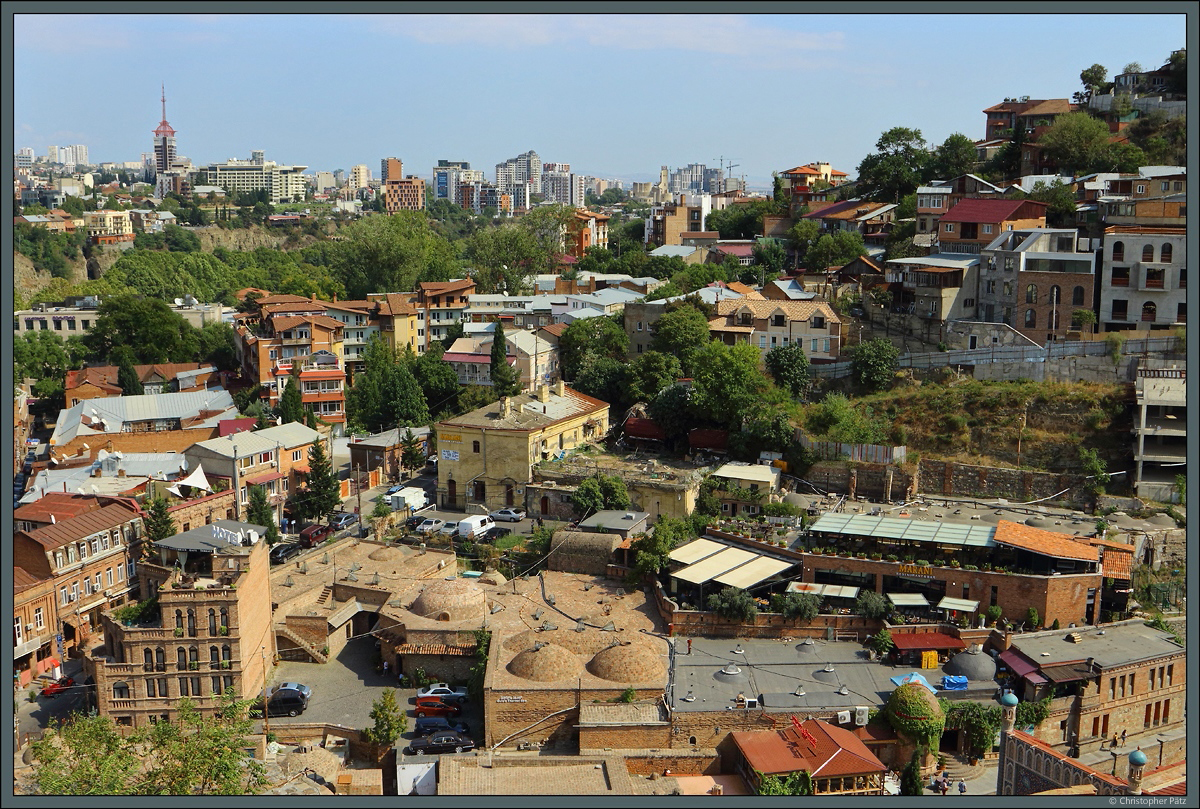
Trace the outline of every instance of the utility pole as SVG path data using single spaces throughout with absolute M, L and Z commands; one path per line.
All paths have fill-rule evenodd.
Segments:
M 270 733 L 269 726 L 269 707 L 267 703 L 267 686 L 268 680 L 265 653 L 265 646 L 259 648 L 263 663 L 263 675 L 264 679 L 263 686 L 263 707 L 264 729 L 264 736 Z
M 356 486 L 357 494 L 357 513 L 359 517 L 359 530 L 361 530 L 363 516 L 361 499 L 362 489 L 361 466 L 355 465 Z

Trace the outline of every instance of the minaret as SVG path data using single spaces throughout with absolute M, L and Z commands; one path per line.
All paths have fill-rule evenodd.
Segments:
M 1007 750 L 1008 738 L 1014 729 L 1016 717 L 1016 711 L 1019 700 L 1011 691 L 1006 691 L 1000 699 L 1002 710 L 996 794 L 1001 795 L 1012 794 L 1012 788 L 1010 766 L 1007 761 Z
M 1145 765 L 1147 761 L 1147 755 L 1141 751 L 1140 746 L 1129 754 L 1128 789 L 1129 794 L 1134 795 L 1142 795 L 1142 787 L 1141 787 Z

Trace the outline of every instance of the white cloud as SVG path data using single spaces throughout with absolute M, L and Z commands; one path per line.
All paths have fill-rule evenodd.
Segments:
M 839 51 L 845 49 L 845 35 L 839 31 L 793 31 L 771 24 L 769 17 L 717 15 L 389 15 L 372 18 L 373 28 L 389 34 L 411 38 L 426 44 L 486 45 L 499 48 L 513 49 L 552 45 L 582 44 L 618 50 L 673 50 L 748 57 L 754 59 L 783 57 L 790 62 L 800 53 Z

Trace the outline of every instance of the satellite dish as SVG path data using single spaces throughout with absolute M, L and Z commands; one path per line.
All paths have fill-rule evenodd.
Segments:
M 182 471 L 187 471 L 188 467 L 188 462 L 185 456 L 181 461 L 180 467 Z

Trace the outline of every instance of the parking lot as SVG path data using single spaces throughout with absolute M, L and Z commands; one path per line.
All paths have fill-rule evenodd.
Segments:
M 395 692 L 398 705 L 405 709 L 408 720 L 404 741 L 412 739 L 415 722 L 415 688 L 398 688 L 395 673 L 385 675 L 376 668 L 376 638 L 366 635 L 350 641 L 338 656 L 323 664 L 309 662 L 281 661 L 275 670 L 271 683 L 273 687 L 286 682 L 296 682 L 311 687 L 312 693 L 307 709 L 296 717 L 271 717 L 271 725 L 319 723 L 335 724 L 362 730 L 373 725 L 370 713 L 373 703 L 389 689 Z M 482 726 L 482 712 L 480 706 L 469 700 L 458 720 L 468 723 L 473 737 L 479 739 L 478 732 Z

